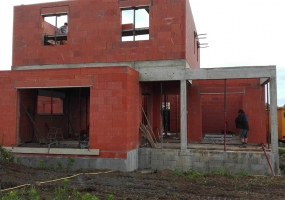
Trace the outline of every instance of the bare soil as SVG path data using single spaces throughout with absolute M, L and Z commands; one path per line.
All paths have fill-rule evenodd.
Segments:
M 90 193 L 97 196 L 100 199 L 107 199 L 107 195 L 114 195 L 115 199 L 133 200 L 134 199 L 145 199 L 149 200 L 160 199 L 166 200 L 183 199 L 187 200 L 190 199 L 285 199 L 284 189 L 285 185 L 285 180 L 283 176 L 277 176 L 273 177 L 265 176 L 248 176 L 238 177 L 234 176 L 214 175 L 209 174 L 202 177 L 189 179 L 183 176 L 174 175 L 173 171 L 168 170 L 158 171 L 152 171 L 120 172 L 116 171 L 108 173 L 101 173 L 107 171 L 92 171 L 100 174 L 88 174 L 88 172 L 60 170 L 55 170 L 31 168 L 17 164 L 8 162 L 2 162 L 0 172 L 0 183 L 1 189 L 9 188 L 25 184 L 31 184 L 37 189 L 42 199 L 52 199 L 55 189 L 63 184 L 62 180 L 50 182 L 46 181 L 77 175 L 69 179 L 70 189 L 75 188 L 82 193 Z

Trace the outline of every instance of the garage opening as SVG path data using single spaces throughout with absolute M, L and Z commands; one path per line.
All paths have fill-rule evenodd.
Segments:
M 89 134 L 89 121 L 90 99 L 90 87 L 79 87 L 77 88 L 44 88 L 22 89 L 18 90 L 19 97 L 18 112 L 18 129 L 17 146 L 42 147 L 50 146 L 48 147 L 73 148 L 88 148 Z

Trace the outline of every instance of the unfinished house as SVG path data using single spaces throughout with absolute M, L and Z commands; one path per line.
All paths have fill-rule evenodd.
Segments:
M 239 67 L 227 68 L 200 69 L 200 54 L 201 40 L 197 32 L 188 0 L 110 0 L 106 1 L 88 0 L 80 0 L 30 5 L 14 6 L 13 52 L 12 70 L 0 72 L 0 122 L 0 134 L 2 145 L 13 152 L 20 162 L 29 166 L 37 166 L 40 162 L 47 166 L 56 166 L 57 162 L 65 162 L 70 157 L 75 158 L 73 169 L 83 168 L 106 169 L 129 171 L 140 169 L 169 169 L 186 170 L 193 169 L 206 172 L 222 167 L 234 172 L 245 170 L 253 174 L 277 174 L 279 170 L 276 107 L 276 66 Z M 249 143 L 247 148 L 239 148 L 238 133 L 234 122 L 240 108 L 244 109 L 250 120 Z M 271 127 L 267 122 L 265 106 L 266 99 L 270 100 L 271 111 L 270 115 Z M 60 28 L 67 23 L 67 33 Z

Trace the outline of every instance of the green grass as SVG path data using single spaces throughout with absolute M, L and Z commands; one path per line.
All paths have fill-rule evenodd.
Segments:
M 205 173 L 202 173 L 195 170 L 191 168 L 189 171 L 176 171 L 178 170 L 173 171 L 173 175 L 178 176 L 184 177 L 190 179 L 198 178 L 200 177 L 204 177 L 205 175 Z
M 83 194 L 79 192 L 74 188 L 69 187 L 69 181 L 70 180 L 66 179 L 62 181 L 62 186 L 55 189 L 54 194 L 48 199 L 53 200 L 61 200 L 65 199 L 72 200 L 99 200 L 99 198 L 89 193 L 85 193 Z M 29 188 L 17 190 L 11 190 L 10 192 L 4 193 L 0 193 L 0 199 L 3 200 L 40 200 L 41 198 L 37 191 L 33 186 Z M 112 194 L 108 194 L 105 199 L 108 200 L 114 200 L 115 198 Z
M 14 161 L 14 157 L 12 153 L 12 152 L 9 151 L 3 148 L 1 144 L 0 147 L 0 162 L 3 161 L 13 162 Z
M 227 169 L 223 168 L 218 168 L 213 170 L 209 173 L 208 174 L 213 175 L 218 175 L 230 177 L 242 178 L 243 177 L 249 176 L 249 174 L 246 170 L 242 170 L 236 173 L 235 174 L 231 172 Z M 205 177 L 207 174 L 208 173 L 205 173 L 199 172 L 194 169 L 190 169 L 189 171 L 179 171 L 177 170 L 173 171 L 173 175 L 183 177 L 190 179 L 198 178 L 203 177 Z

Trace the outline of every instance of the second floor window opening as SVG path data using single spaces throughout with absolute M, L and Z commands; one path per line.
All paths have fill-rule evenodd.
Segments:
M 134 41 L 145 40 L 149 40 L 149 7 L 136 7 L 134 8 L 126 8 L 122 9 L 122 28 L 121 41 Z
M 44 15 L 43 18 L 43 30 L 44 28 L 43 37 L 43 45 L 62 45 L 67 43 L 68 25 L 68 14 L 66 13 L 55 13 L 57 14 L 52 14 Z

